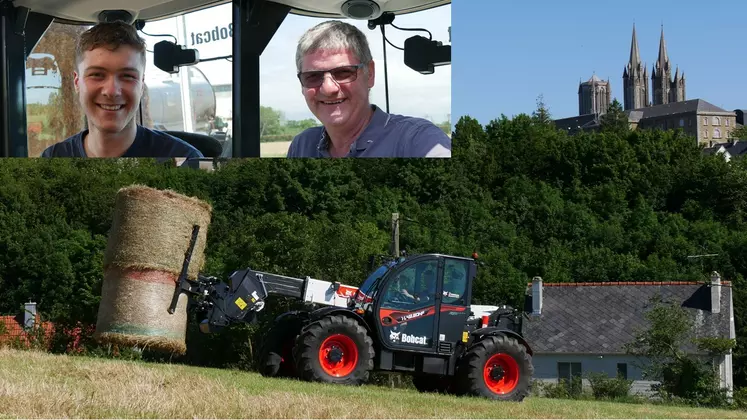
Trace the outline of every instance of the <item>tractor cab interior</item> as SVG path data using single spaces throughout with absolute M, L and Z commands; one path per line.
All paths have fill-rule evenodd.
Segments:
M 416 13 L 451 4 L 451 0 L 135 0 L 123 3 L 115 0 L 72 0 L 60 1 L 38 0 L 0 0 L 0 46 L 3 52 L 0 61 L 0 95 L 4 103 L 0 111 L 0 157 L 36 157 L 47 146 L 63 140 L 87 126 L 74 95 L 63 95 L 66 89 L 72 89 L 71 77 L 75 42 L 79 34 L 96 23 L 121 20 L 133 25 L 145 35 L 163 38 L 160 42 L 147 43 L 160 79 L 145 84 L 150 109 L 137 112 L 138 123 L 168 132 L 194 145 L 207 157 L 261 157 L 261 140 L 264 130 L 261 121 L 260 78 L 269 72 L 260 67 L 262 54 L 289 15 L 316 18 L 366 21 L 370 30 L 380 28 L 383 39 L 389 43 L 384 29 L 396 16 Z M 404 60 L 407 67 L 423 75 L 435 73 L 434 67 L 451 64 L 451 47 L 429 37 L 413 35 L 404 42 Z M 215 30 L 188 34 L 184 17 L 209 9 L 221 10 L 223 21 Z M 194 65 L 211 61 L 220 62 L 225 67 L 220 73 L 228 79 L 227 83 L 215 83 Z M 193 45 L 202 41 L 226 44 L 227 53 L 217 56 L 201 56 Z M 175 19 L 176 34 L 157 34 L 159 24 L 169 19 Z M 54 40 L 47 40 L 46 50 L 60 49 L 56 54 L 35 51 L 52 31 L 60 36 Z M 216 106 L 230 109 L 230 121 L 216 115 Z M 384 73 L 386 73 L 386 44 L 384 44 Z M 50 115 L 45 109 L 53 109 L 56 115 Z M 429 32 L 425 29 L 402 29 Z M 195 71 L 181 71 L 184 67 Z

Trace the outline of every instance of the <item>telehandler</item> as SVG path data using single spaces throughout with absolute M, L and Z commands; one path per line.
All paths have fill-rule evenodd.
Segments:
M 255 321 L 270 295 L 289 297 L 305 303 L 308 309 L 290 311 L 277 317 L 267 333 L 261 351 L 261 373 L 266 376 L 296 377 L 308 381 L 355 385 L 366 383 L 372 371 L 386 371 L 410 374 L 417 389 L 422 392 L 437 392 L 480 396 L 498 400 L 521 401 L 528 394 L 533 373 L 532 350 L 520 333 L 523 313 L 507 306 L 471 305 L 473 283 L 477 270 L 476 254 L 471 258 L 439 254 L 416 255 L 389 260 L 376 269 L 357 287 L 311 278 L 297 278 L 246 269 L 234 271 L 226 284 L 213 277 L 198 276 L 196 281 L 187 279 L 186 274 L 199 227 L 195 226 L 169 312 L 173 313 L 180 293 L 189 294 L 189 310 L 204 315 L 199 329 L 204 333 L 215 332 L 233 323 Z

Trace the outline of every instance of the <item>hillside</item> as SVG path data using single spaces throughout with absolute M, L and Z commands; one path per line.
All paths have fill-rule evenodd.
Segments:
M 184 366 L 53 355 L 44 353 L 0 349 L 0 417 L 83 418 L 189 418 L 483 418 L 745 418 L 745 412 L 585 401 L 572 401 L 531 398 L 522 403 L 502 403 L 478 399 L 426 394 L 420 394 L 413 390 L 390 389 L 372 386 L 356 387 L 335 386 L 277 379 L 266 379 L 255 373 Z

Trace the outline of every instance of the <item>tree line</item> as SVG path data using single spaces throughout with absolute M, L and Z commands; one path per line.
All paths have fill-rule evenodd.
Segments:
M 527 283 L 534 275 L 553 282 L 704 280 L 704 275 L 715 269 L 733 284 L 738 343 L 734 365 L 736 386 L 747 385 L 745 349 L 745 276 L 747 272 L 747 162 L 704 155 L 694 139 L 678 131 L 630 130 L 611 113 L 599 131 L 570 136 L 555 128 L 544 106 L 532 115 L 502 116 L 483 126 L 470 116 L 461 118 L 453 132 L 454 156 L 451 160 L 296 160 L 258 159 L 229 161 L 212 173 L 147 160 L 8 159 L 0 162 L 0 314 L 15 314 L 25 301 L 35 300 L 46 317 L 55 322 L 95 323 L 103 276 L 102 262 L 117 189 L 134 183 L 173 190 L 208 201 L 215 208 L 208 232 L 205 273 L 225 278 L 234 270 L 247 267 L 293 276 L 310 276 L 357 285 L 367 276 L 369 256 L 388 253 L 391 215 L 394 211 L 407 218 L 400 227 L 400 246 L 410 253 L 437 252 L 468 256 L 477 251 L 483 262 L 474 287 L 476 303 L 507 303 L 521 308 Z M 211 356 L 196 357 L 204 364 L 237 362 L 247 342 L 236 339 Z M 686 256 L 705 252 L 719 256 L 695 263 Z

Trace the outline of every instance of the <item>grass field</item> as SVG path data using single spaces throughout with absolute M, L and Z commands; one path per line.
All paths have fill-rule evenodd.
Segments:
M 282 141 L 278 142 L 268 142 L 260 143 L 260 157 L 286 157 L 288 150 L 290 146 L 291 142 L 287 141 Z
M 392 389 L 373 386 L 354 387 L 309 383 L 292 380 L 264 378 L 254 373 L 173 365 L 78 357 L 5 349 L 0 349 L 0 416 L 18 418 L 134 418 L 290 418 L 746 418 L 747 412 L 699 409 L 683 407 L 529 398 L 522 403 L 505 403 L 479 399 L 417 393 L 413 390 Z

